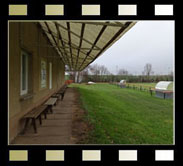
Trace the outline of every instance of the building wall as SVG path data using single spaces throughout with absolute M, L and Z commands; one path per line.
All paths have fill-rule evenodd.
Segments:
M 56 51 L 53 47 L 48 47 L 50 44 L 46 36 L 42 31 L 40 27 L 36 23 L 26 22 L 10 22 L 9 25 L 9 111 L 9 144 L 24 127 L 24 121 L 22 118 L 23 116 L 37 106 L 41 104 L 46 100 L 56 91 L 64 84 L 64 77 L 65 69 L 64 65 Z M 20 95 L 21 87 L 21 50 L 28 52 L 30 57 L 29 59 L 28 80 L 29 91 L 27 95 L 22 96 Z M 41 88 L 41 83 L 40 79 L 41 75 L 41 60 L 46 61 L 46 78 L 47 82 L 46 84 L 46 88 Z M 50 61 L 52 64 L 52 89 L 49 89 L 49 65 Z

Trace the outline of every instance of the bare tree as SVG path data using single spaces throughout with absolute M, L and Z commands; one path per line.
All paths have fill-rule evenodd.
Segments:
M 94 81 L 98 81 L 99 71 L 98 67 L 99 69 L 98 64 L 95 64 L 91 66 L 90 70 L 92 75 L 93 75 Z
M 79 83 L 83 81 L 86 82 L 88 82 L 89 77 L 88 79 L 89 76 L 89 72 L 91 67 L 89 66 L 91 65 L 88 66 L 83 70 L 80 72 L 79 71 L 79 76 L 78 81 Z
M 90 69 L 92 73 L 92 74 L 97 75 L 99 75 L 100 71 L 99 70 L 99 65 L 97 64 L 93 64 L 95 65 L 92 65 Z
M 107 68 L 107 66 L 106 68 L 103 64 L 102 66 L 99 66 L 100 74 L 101 75 L 109 75 L 110 73 Z
M 90 70 L 92 74 L 93 76 L 94 74 L 94 80 L 97 81 L 104 81 L 104 76 L 106 75 L 110 75 L 110 73 L 107 68 L 103 65 L 102 65 L 95 64 L 91 66 Z
M 119 75 L 128 75 L 128 71 L 124 69 L 119 69 L 118 74 Z
M 104 82 L 106 79 L 106 75 L 110 75 L 110 73 L 107 68 L 107 66 L 106 68 L 103 64 L 102 66 L 99 66 L 100 74 L 100 81 Z
M 153 72 L 152 69 L 152 65 L 149 63 L 147 63 L 144 67 L 144 74 L 149 77 Z

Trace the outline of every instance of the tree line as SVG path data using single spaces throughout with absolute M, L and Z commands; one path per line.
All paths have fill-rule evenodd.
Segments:
M 126 70 L 122 68 L 117 71 L 117 74 L 113 74 L 110 72 L 109 71 L 106 66 L 102 65 L 94 64 L 95 65 L 90 65 L 83 70 L 84 71 L 76 72 L 69 72 L 69 79 L 73 80 L 74 82 L 78 82 L 78 83 L 91 81 L 96 82 L 118 82 L 121 80 L 125 80 L 130 83 L 137 82 L 150 82 L 169 81 L 173 81 L 173 72 L 168 73 L 170 74 L 164 75 L 154 75 L 154 73 L 152 69 L 152 65 L 148 63 L 144 66 L 144 70 L 143 70 L 141 75 L 135 75 L 131 74 Z

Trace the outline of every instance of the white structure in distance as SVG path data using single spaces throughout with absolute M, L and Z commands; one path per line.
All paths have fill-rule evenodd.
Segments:
M 90 85 L 97 84 L 94 82 L 90 81 L 86 84 Z
M 156 90 L 165 90 L 163 91 L 167 90 L 172 91 L 173 89 L 173 82 L 171 81 L 161 81 L 157 83 L 155 87 Z
M 126 86 L 126 80 L 121 80 L 118 85 L 122 88 L 125 88 Z
M 166 99 L 172 99 L 173 97 L 173 82 L 171 81 L 161 81 L 157 83 L 155 87 L 155 89 L 156 97 Z

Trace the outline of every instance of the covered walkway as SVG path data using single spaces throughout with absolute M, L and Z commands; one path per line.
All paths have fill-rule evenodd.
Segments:
M 57 105 L 53 107 L 53 113 L 48 114 L 46 119 L 43 117 L 43 122 L 41 126 L 40 127 L 39 122 L 37 119 L 38 133 L 35 134 L 32 125 L 30 125 L 25 134 L 21 135 L 18 135 L 13 142 L 13 144 L 65 144 L 71 144 L 76 143 L 77 139 L 78 138 L 74 138 L 74 135 L 72 135 L 74 128 L 72 128 L 75 119 L 74 117 L 78 112 L 80 110 L 79 108 L 76 90 L 72 88 L 68 88 L 64 97 L 63 101 L 59 101 Z
M 9 24 L 9 76 L 8 80 L 9 84 L 9 108 L 8 112 L 9 120 L 9 144 L 70 144 L 78 142 L 78 137 L 84 139 L 85 129 L 88 130 L 86 125 L 83 123 L 82 118 L 78 119 L 73 123 L 73 117 L 76 113 L 75 111 L 79 108 L 76 103 L 77 97 L 74 96 L 74 89 L 70 88 L 66 94 L 64 101 L 59 103 L 54 109 L 54 114 L 49 114 L 48 119 L 44 120 L 42 126 L 38 126 L 38 134 L 34 134 L 32 127 L 27 131 L 25 135 L 18 135 L 24 128 L 26 115 L 39 106 L 44 104 L 48 99 L 64 85 L 65 81 L 65 72 L 67 71 L 78 72 L 83 70 L 111 46 L 137 23 L 133 21 L 62 21 L 10 21 Z M 80 115 L 84 114 L 83 110 L 79 114 Z M 75 134 L 77 138 L 73 137 L 73 133 Z

